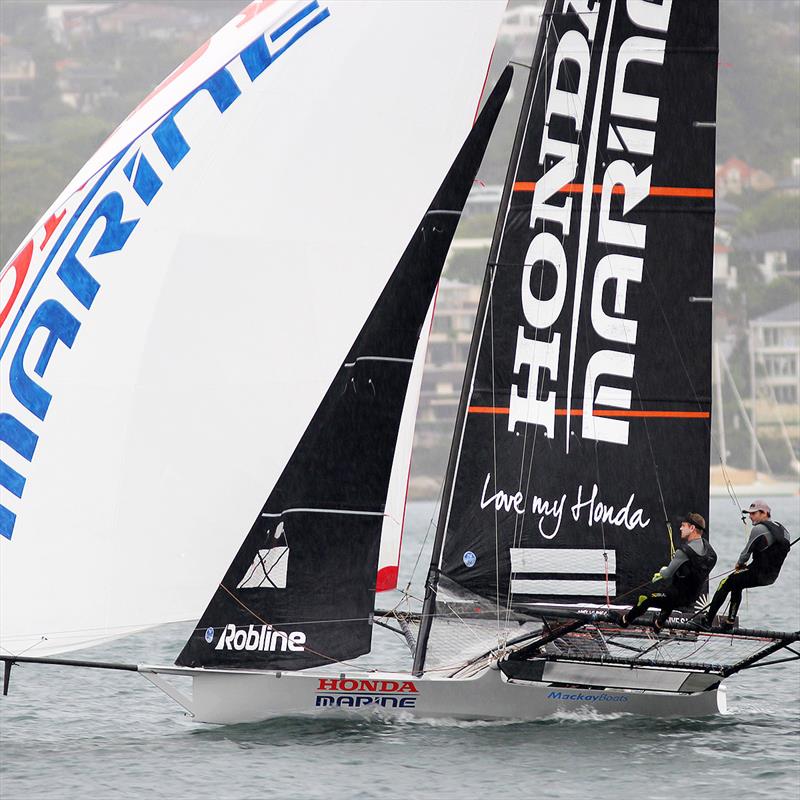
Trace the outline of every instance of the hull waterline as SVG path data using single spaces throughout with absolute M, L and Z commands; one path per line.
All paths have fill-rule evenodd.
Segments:
M 628 683 L 628 687 L 555 684 L 552 680 L 534 681 L 511 679 L 495 668 L 485 668 L 469 678 L 418 677 L 405 673 L 314 674 L 198 669 L 141 665 L 139 672 L 186 709 L 195 720 L 208 723 L 231 724 L 259 722 L 277 717 L 363 717 L 484 720 L 535 720 L 566 712 L 589 712 L 595 714 L 631 713 L 657 717 L 713 715 L 726 712 L 725 689 L 707 676 L 708 689 L 692 692 L 651 690 L 635 684 L 682 685 L 700 674 L 671 670 L 618 670 L 620 680 L 604 680 L 611 683 Z M 176 689 L 170 678 L 192 677 L 191 697 Z

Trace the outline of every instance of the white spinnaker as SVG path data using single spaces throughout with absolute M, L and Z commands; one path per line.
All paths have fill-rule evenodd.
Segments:
M 66 215 L 34 233 L 28 271 L 15 290 L 0 332 L 0 458 L 5 465 L 0 504 L 16 517 L 12 537 L 0 536 L 0 647 L 6 652 L 44 655 L 99 642 L 129 630 L 198 616 L 260 509 L 465 138 L 473 119 L 504 3 L 368 3 L 331 1 L 327 3 L 276 3 L 266 26 L 265 42 L 275 49 L 323 11 L 327 14 L 254 78 L 238 53 L 244 45 L 238 33 L 223 36 L 199 59 L 150 102 L 177 102 L 223 64 L 230 62 L 213 92 L 198 92 L 177 114 L 171 132 L 159 113 L 121 127 L 73 183 L 89 182 L 47 212 Z M 69 264 L 68 253 L 101 203 L 113 221 L 93 223 Z M 131 141 L 125 155 L 109 172 L 95 170 Z M 284 21 L 314 5 L 293 29 L 281 31 Z M 190 149 L 175 163 L 177 151 L 176 129 Z M 161 150 L 154 139 L 156 129 L 171 136 Z M 162 184 L 153 195 L 153 173 Z

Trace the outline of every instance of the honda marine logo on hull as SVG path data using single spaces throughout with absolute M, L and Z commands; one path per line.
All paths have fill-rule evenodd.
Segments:
M 332 679 L 320 679 L 315 703 L 316 707 L 360 707 L 371 706 L 381 708 L 415 708 L 418 689 L 412 681 L 384 680 Z
M 286 632 L 274 630 L 270 625 L 239 627 L 233 624 L 227 624 L 223 629 L 219 640 L 214 649 L 219 650 L 248 651 L 284 652 L 288 651 L 301 652 L 305 650 L 306 634 L 300 631 Z

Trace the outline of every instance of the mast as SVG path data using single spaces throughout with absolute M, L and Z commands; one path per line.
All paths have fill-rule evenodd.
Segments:
M 524 140 L 527 115 L 534 91 L 538 72 L 534 67 L 541 62 L 546 36 L 545 21 L 552 16 L 556 0 L 547 0 L 542 16 L 542 20 L 513 144 L 482 287 L 470 349 L 468 355 L 442 494 L 442 506 L 440 510 L 429 569 L 426 579 L 423 609 L 413 667 L 414 674 L 421 675 L 424 669 L 428 641 L 435 609 L 442 553 L 445 539 L 453 488 L 472 385 L 472 378 L 482 336 L 480 321 L 485 320 L 506 217 L 512 195 L 516 167 Z
M 729 367 L 725 358 L 720 353 L 720 364 L 726 375 L 743 420 L 751 436 L 751 443 L 760 458 L 766 466 L 767 472 L 771 474 L 771 469 L 764 452 L 756 436 L 754 428 L 747 410 Z
M 719 344 L 715 342 L 713 362 L 714 370 L 714 380 L 716 385 L 718 416 L 720 443 L 720 458 L 723 469 L 727 467 L 727 454 L 725 433 L 722 386 L 722 376 L 720 362 Z
M 750 372 L 751 398 L 751 466 L 753 473 L 753 481 L 757 480 L 757 470 L 758 466 L 757 457 L 757 392 L 755 370 L 755 332 L 751 328 L 751 333 L 749 342 Z

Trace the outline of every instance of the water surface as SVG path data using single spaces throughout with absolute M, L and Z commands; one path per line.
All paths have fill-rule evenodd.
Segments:
M 796 800 L 800 797 L 800 668 L 796 662 L 746 672 L 727 681 L 730 715 L 699 719 L 655 720 L 622 714 L 601 717 L 591 712 L 565 713 L 534 723 L 509 722 L 280 720 L 240 726 L 205 726 L 189 720 L 171 700 L 134 673 L 23 665 L 14 666 L 10 695 L 0 701 L 0 796 L 5 800 L 44 798 L 303 798 L 478 798 L 503 794 L 518 797 L 701 800 L 762 798 Z M 792 552 L 776 585 L 751 591 L 741 610 L 742 625 L 788 630 L 800 628 L 800 544 Z M 172 663 L 188 635 L 192 624 L 175 624 L 79 653 L 77 657 L 139 663 Z M 720 558 L 718 571 L 731 567 L 745 537 L 731 500 L 711 500 L 712 538 Z M 401 585 L 406 583 L 433 511 L 431 504 L 411 504 Z M 388 667 L 408 667 L 407 649 L 399 636 L 380 630 L 370 661 Z M 797 497 L 773 500 L 773 513 L 796 537 L 800 532 Z M 415 573 L 414 586 L 420 584 L 429 558 L 423 554 Z

